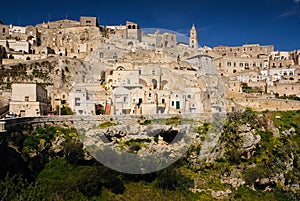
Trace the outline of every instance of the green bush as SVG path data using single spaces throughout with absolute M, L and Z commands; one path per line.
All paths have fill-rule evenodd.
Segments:
M 253 185 L 257 179 L 260 179 L 265 177 L 266 176 L 264 172 L 262 167 L 258 166 L 259 167 L 250 168 L 245 171 L 244 176 L 244 177 L 246 184 L 251 185 Z

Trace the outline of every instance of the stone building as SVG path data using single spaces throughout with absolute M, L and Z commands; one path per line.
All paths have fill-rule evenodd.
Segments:
M 27 53 L 27 55 L 30 51 L 30 43 L 26 41 L 22 40 L 23 41 L 10 40 L 6 41 L 8 42 L 8 45 L 11 51 L 12 50 L 18 52 Z
M 269 63 L 270 68 L 284 68 L 293 66 L 295 63 L 295 62 L 290 52 L 276 51 L 277 52 L 273 52 L 270 54 Z
M 135 44 L 137 42 L 141 42 L 142 40 L 142 32 L 138 24 L 133 22 L 127 21 L 126 20 L 127 39 L 127 43 L 128 45 L 133 44 Z
M 8 39 L 9 35 L 9 25 L 7 25 L 3 24 L 0 20 L 0 39 L 4 40 L 2 39 Z
M 270 53 L 274 51 L 274 46 L 270 45 L 271 46 L 262 46 L 258 44 L 245 44 L 247 45 L 237 46 L 218 46 L 214 47 L 212 51 L 219 54 L 223 56 L 236 56 L 238 57 L 244 55 L 248 55 L 251 57 L 261 57 L 264 55 L 268 57 L 270 54 Z
M 91 97 L 91 91 L 88 91 L 87 87 L 81 86 L 77 87 L 74 87 L 70 93 L 69 94 L 69 105 L 72 110 L 74 115 L 96 115 L 103 114 L 105 106 L 105 101 L 99 99 L 94 97 Z
M 95 27 L 98 26 L 98 22 L 96 17 L 90 17 L 84 16 L 80 16 L 80 26 L 91 26 Z
M 121 86 L 124 87 L 128 88 L 132 88 L 141 87 L 141 86 L 139 83 L 139 78 L 140 72 L 137 70 L 126 70 L 123 66 L 119 66 L 116 70 L 111 72 L 111 74 L 106 76 L 106 81 L 108 89 L 109 88 L 113 88 Z
M 197 49 L 198 47 L 198 40 L 197 31 L 193 23 L 191 30 L 190 29 L 190 33 L 189 44 L 191 48 Z
M 228 56 L 221 56 L 223 57 L 216 58 L 214 61 L 216 67 L 221 75 L 226 76 L 231 76 L 235 74 L 236 73 L 243 72 L 251 70 L 255 70 L 257 71 L 265 69 L 269 68 L 268 67 L 268 60 L 264 58 L 250 57 L 244 56 L 246 57 Z
M 47 90 L 35 83 L 15 83 L 13 84 L 12 85 L 12 94 L 11 101 L 9 106 L 9 110 L 16 114 L 17 114 L 22 117 L 39 116 L 46 115 L 48 112 L 48 107 Z

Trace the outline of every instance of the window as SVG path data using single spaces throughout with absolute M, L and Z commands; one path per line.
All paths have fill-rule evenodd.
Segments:
M 245 63 L 245 69 L 249 69 L 249 64 L 247 63 Z
M 227 66 L 231 66 L 231 62 L 227 62 Z
M 188 95 L 187 98 L 191 98 L 191 95 Z
M 162 103 L 164 104 L 165 103 L 165 99 L 162 99 Z
M 2 33 L 5 33 L 5 28 L 3 28 L 2 31 Z
M 127 82 L 128 86 L 130 84 L 130 80 L 128 78 Z
M 29 96 L 25 96 L 25 101 L 29 102 L 27 101 L 29 101 Z
M 238 64 L 241 66 L 239 67 L 243 67 L 243 63 Z
M 156 74 L 155 70 L 152 70 L 152 75 L 155 75 Z
M 104 57 L 104 53 L 102 52 L 100 52 L 99 57 L 102 58 Z
M 256 67 L 256 63 L 253 63 L 253 67 Z
M 174 106 L 174 101 L 172 101 L 171 104 L 171 106 Z
M 180 109 L 180 101 L 176 101 L 176 109 Z
M 80 98 L 75 98 L 75 106 L 80 106 Z
M 87 20 L 86 23 L 88 24 L 93 23 L 89 20 Z
M 117 59 L 118 57 L 119 56 L 115 55 L 114 54 L 113 59 Z
M 235 63 L 234 61 L 233 66 L 236 67 L 236 62 Z

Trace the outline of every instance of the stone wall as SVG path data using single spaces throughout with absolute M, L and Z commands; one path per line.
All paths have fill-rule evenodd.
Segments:
M 141 122 L 147 119 L 151 120 L 152 119 L 164 119 L 168 118 L 177 117 L 184 119 L 192 119 L 195 121 L 212 121 L 213 115 L 217 115 L 219 114 L 205 113 L 195 113 L 193 114 L 189 113 L 187 114 L 179 114 L 175 115 L 167 114 L 140 115 L 96 115 L 88 116 L 90 115 L 82 116 L 69 115 L 62 116 L 40 117 L 20 117 L 2 120 L 0 122 L 0 133 L 3 132 L 10 131 L 18 129 L 22 130 L 24 126 L 30 126 L 28 125 L 37 126 L 54 125 L 58 126 L 65 127 L 80 129 L 89 129 L 94 127 L 100 124 L 105 122 L 110 121 L 120 124 L 128 123 L 133 122 Z M 220 115 L 224 115 L 221 112 Z
M 284 94 L 288 96 L 289 95 L 295 95 L 300 96 L 300 85 L 298 84 L 292 84 L 286 83 L 288 84 L 283 84 L 272 86 L 268 86 L 267 91 L 269 93 L 277 93 L 281 96 L 285 95 Z
M 253 110 L 260 111 L 266 110 L 277 111 L 297 110 L 300 110 L 300 101 L 289 100 L 279 99 L 271 99 L 247 98 L 235 98 L 237 99 L 233 99 L 236 104 L 243 107 L 249 107 L 253 109 Z

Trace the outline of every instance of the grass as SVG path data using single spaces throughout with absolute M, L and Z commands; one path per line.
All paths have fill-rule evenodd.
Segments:
M 72 128 L 72 129 L 56 127 L 57 126 L 48 126 L 44 127 L 41 127 L 27 134 L 25 135 L 27 135 L 23 143 L 23 148 L 22 152 L 26 154 L 30 153 L 35 152 L 38 150 L 39 145 L 41 145 L 48 144 L 54 140 L 59 136 L 63 137 L 67 140 L 69 140 L 73 138 L 77 138 L 78 136 L 76 129 Z
M 197 123 L 192 119 L 184 119 L 178 116 L 175 116 L 170 118 L 166 118 L 150 119 L 152 120 L 148 119 L 147 119 L 140 123 L 140 125 L 148 125 L 152 124 L 169 125 L 177 125 L 186 124 L 190 124 Z
M 147 146 L 145 143 L 150 143 L 152 140 L 149 138 L 145 138 L 147 139 L 131 139 L 127 141 L 123 142 L 125 141 L 120 141 L 118 145 L 120 148 L 124 149 L 128 149 L 129 151 L 129 152 L 133 153 L 138 151 L 144 147 Z
M 102 129 L 107 128 L 111 126 L 115 126 L 116 124 L 116 123 L 109 121 L 110 122 L 106 122 L 99 124 L 97 128 L 98 128 Z
M 297 131 L 298 134 L 300 134 L 300 110 L 296 111 L 284 111 L 269 112 L 265 114 L 267 118 L 272 120 L 274 122 L 274 126 L 278 128 L 279 128 L 280 131 L 283 131 L 292 128 L 290 127 L 294 127 Z M 276 117 L 280 117 L 281 118 L 276 118 Z

